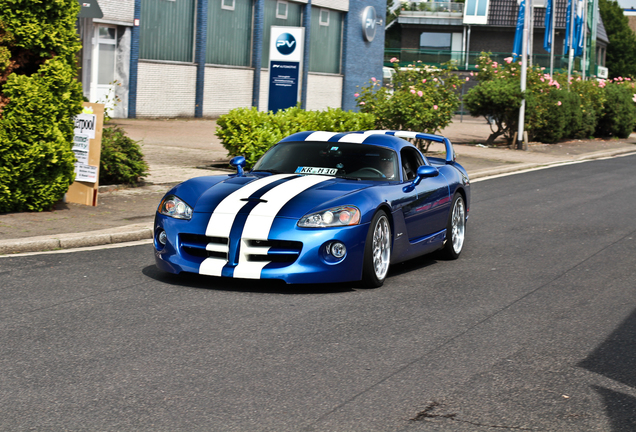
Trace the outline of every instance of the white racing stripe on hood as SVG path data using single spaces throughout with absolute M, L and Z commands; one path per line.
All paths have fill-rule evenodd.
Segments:
M 283 206 L 304 191 L 320 183 L 331 180 L 331 177 L 315 175 L 308 175 L 284 183 L 274 188 L 260 198 L 267 201 L 259 204 L 254 208 L 247 218 L 243 231 L 242 238 L 252 240 L 267 240 L 274 219 Z M 247 254 L 240 253 L 239 262 L 234 271 L 234 277 L 245 278 L 260 278 L 261 269 L 269 262 L 251 262 L 247 261 Z
M 330 132 L 318 131 L 319 132 L 314 132 L 309 135 L 305 138 L 305 141 L 327 141 L 334 136 L 338 134 L 339 133 L 334 132 Z
M 260 189 L 276 181 L 289 177 L 295 176 L 295 174 L 278 174 L 256 180 L 247 184 L 224 198 L 214 210 L 208 224 L 206 231 L 206 236 L 213 237 L 219 237 L 228 238 L 236 215 L 240 209 L 249 202 L 240 200 L 248 198 Z
M 338 142 L 351 143 L 362 143 L 371 135 L 381 134 L 385 134 L 387 131 L 379 131 L 373 130 L 375 131 L 366 131 L 362 133 L 351 133 L 344 136 L 338 140 Z

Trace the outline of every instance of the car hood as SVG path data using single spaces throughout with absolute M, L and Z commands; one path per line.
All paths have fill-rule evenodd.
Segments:
M 320 210 L 335 205 L 356 205 L 355 202 L 340 202 L 342 198 L 375 185 L 379 182 L 350 180 L 316 175 L 306 175 L 287 174 L 279 175 L 256 176 L 252 175 L 232 177 L 212 185 L 202 192 L 193 209 L 194 213 L 236 213 L 249 212 L 257 206 L 274 213 L 277 217 L 300 218 L 315 209 Z

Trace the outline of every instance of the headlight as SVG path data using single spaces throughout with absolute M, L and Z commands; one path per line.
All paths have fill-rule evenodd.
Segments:
M 298 225 L 300 227 L 316 228 L 355 225 L 359 224 L 360 220 L 360 212 L 356 207 L 350 206 L 343 206 L 325 210 L 320 212 L 314 213 L 304 216 L 299 220 Z
M 179 198 L 173 195 L 169 195 L 163 199 L 158 209 L 158 213 L 174 218 L 190 220 L 192 216 L 192 208 L 187 204 Z

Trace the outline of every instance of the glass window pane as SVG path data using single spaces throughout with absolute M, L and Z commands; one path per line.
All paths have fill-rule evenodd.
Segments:
M 310 48 L 309 71 L 315 72 L 334 73 L 336 74 L 340 73 L 341 50 L 341 39 L 343 19 L 344 14 L 333 10 L 329 10 L 329 25 L 321 25 L 320 21 L 323 16 L 320 8 L 312 6 L 311 21 L 311 33 Z
M 206 63 L 225 65 L 244 66 L 251 66 L 252 6 L 252 0 L 234 0 L 234 10 L 230 11 L 219 7 L 217 2 L 210 2 L 208 6 L 208 27 L 206 49 Z
M 439 50 L 450 50 L 451 46 L 451 33 L 445 33 L 423 32 L 420 36 L 420 49 Z
M 115 56 L 116 46 L 112 44 L 100 44 L 99 47 L 98 70 L 98 84 L 108 84 L 114 81 L 115 61 Z
M 471 16 L 475 14 L 475 12 L 477 0 L 466 0 L 466 6 L 465 4 L 466 10 L 466 15 Z
M 99 37 L 100 39 L 104 39 L 115 40 L 116 36 L 116 29 L 111 27 L 107 27 L 101 26 L 99 28 Z
M 486 14 L 488 2 L 487 0 L 479 0 L 477 14 L 479 16 L 485 16 Z
M 195 0 L 180 0 L 176 1 L 154 0 L 142 0 L 140 27 L 140 58 L 145 59 L 193 62 L 194 27 L 195 11 Z

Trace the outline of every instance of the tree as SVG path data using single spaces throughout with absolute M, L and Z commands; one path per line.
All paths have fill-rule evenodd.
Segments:
M 82 110 L 82 95 L 81 86 L 76 79 L 77 71 L 75 55 L 81 47 L 75 27 L 79 5 L 76 0 L 0 0 L 0 212 L 32 210 L 39 211 L 50 209 L 67 191 L 74 178 L 74 155 L 72 151 L 73 128 L 73 117 Z
M 609 74 L 610 78 L 624 77 L 636 77 L 636 36 L 629 26 L 628 20 L 618 2 L 611 0 L 599 0 L 599 6 L 601 17 L 609 39 L 609 45 L 607 49 L 607 57 L 606 64 L 609 70 Z

